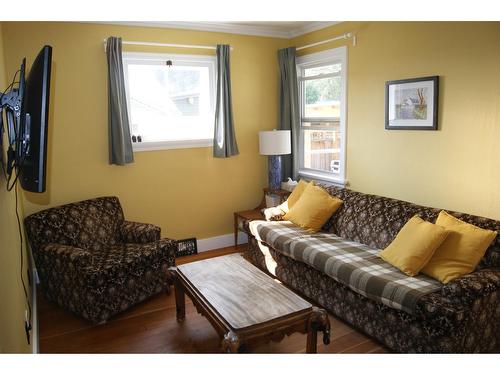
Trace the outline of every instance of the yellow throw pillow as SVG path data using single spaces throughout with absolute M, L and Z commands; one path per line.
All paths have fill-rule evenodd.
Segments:
M 450 233 L 446 239 L 437 250 L 426 266 L 422 269 L 422 273 L 434 278 L 446 284 L 456 278 L 472 272 L 476 267 L 495 238 L 497 234 L 497 232 L 480 228 L 471 224 L 466 223 L 458 219 L 444 211 L 441 211 L 435 224 L 445 227 Z
M 341 205 L 343 201 L 330 195 L 327 191 L 310 183 L 305 189 L 297 202 L 290 208 L 289 212 L 285 214 L 284 219 L 288 220 L 301 227 L 306 229 L 311 232 L 318 232 L 324 224 Z
M 426 221 L 416 215 L 409 220 L 401 229 L 395 238 L 389 246 L 379 253 L 380 257 L 406 274 L 410 276 L 416 276 L 431 258 L 436 250 L 446 238 L 448 233 L 444 228 Z
M 309 183 L 303 180 L 300 180 L 296 187 L 294 188 L 292 192 L 289 196 L 286 202 L 287 204 L 285 213 L 289 211 L 288 210 L 292 208 L 299 199 L 308 185 L 314 185 L 313 181 L 309 182 Z

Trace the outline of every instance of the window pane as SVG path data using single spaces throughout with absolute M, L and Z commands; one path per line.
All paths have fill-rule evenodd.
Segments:
M 173 70 L 168 70 L 168 79 L 169 95 L 177 110 L 184 116 L 200 116 L 200 84 L 201 72 L 190 67 L 188 69 L 176 67 Z
M 341 77 L 329 77 L 331 78 L 316 79 L 304 81 L 304 93 L 305 97 L 304 110 L 304 116 L 308 118 L 321 117 L 333 117 L 340 118 Z
M 340 121 L 312 121 L 310 122 L 302 122 L 302 127 L 332 127 L 336 129 L 340 127 Z
M 342 64 L 339 63 L 335 64 L 327 65 L 316 67 L 308 68 L 304 69 L 304 76 L 307 77 L 315 76 L 321 74 L 326 74 L 337 73 L 341 71 L 341 65 Z
M 209 68 L 201 66 L 176 66 L 174 61 L 174 66 L 128 64 L 128 70 L 129 98 L 132 135 L 141 136 L 143 142 L 169 140 L 208 139 L 213 137 L 213 122 L 210 98 Z
M 330 131 L 314 130 L 303 129 L 304 145 L 304 153 L 303 157 L 304 163 L 304 168 L 314 169 L 327 172 L 340 173 L 340 149 L 341 145 L 340 132 L 340 126 L 336 126 L 334 130 Z

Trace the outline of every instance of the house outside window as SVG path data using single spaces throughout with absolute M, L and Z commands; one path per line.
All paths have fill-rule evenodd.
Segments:
M 213 143 L 215 92 L 215 56 L 138 53 L 132 53 L 124 52 L 123 57 L 124 72 L 132 142 L 134 151 L 142 151 L 177 148 L 204 147 L 211 147 Z
M 317 179 L 344 185 L 345 177 L 346 106 L 347 48 L 342 47 L 303 56 L 297 58 L 297 68 L 299 87 L 300 114 L 301 116 L 299 142 L 299 176 Z

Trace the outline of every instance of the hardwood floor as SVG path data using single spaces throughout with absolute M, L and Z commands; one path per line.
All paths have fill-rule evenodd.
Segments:
M 38 293 L 38 305 L 40 353 L 219 353 L 220 340 L 216 332 L 205 318 L 197 313 L 189 298 L 186 298 L 186 320 L 180 324 L 176 320 L 174 292 L 169 295 L 160 294 L 115 317 L 105 324 L 93 325 L 85 320 L 61 309 L 43 298 L 42 294 Z M 320 334 L 318 338 L 318 353 L 385 353 L 387 349 L 330 315 L 332 327 L 331 343 L 327 346 L 323 345 Z M 304 353 L 306 346 L 306 335 L 296 333 L 278 342 L 248 348 L 250 353 Z M 180 264 L 241 251 L 243 246 L 220 249 L 178 259 L 176 263 Z

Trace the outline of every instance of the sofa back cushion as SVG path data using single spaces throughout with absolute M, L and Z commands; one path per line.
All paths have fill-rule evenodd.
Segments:
M 288 220 L 312 233 L 317 232 L 321 229 L 324 224 L 341 205 L 342 201 L 331 195 L 321 187 L 316 186 L 311 183 L 307 185 L 299 199 L 290 209 L 285 215 L 283 219 Z
M 357 192 L 347 189 L 330 186 L 325 188 L 332 195 L 341 199 L 344 203 L 334 214 L 322 229 L 334 233 L 343 238 L 362 243 L 374 248 L 385 248 L 392 242 L 400 230 L 414 215 L 418 215 L 424 220 L 435 223 L 441 209 L 427 207 L 400 200 Z M 461 220 L 485 229 L 500 232 L 500 221 L 446 210 L 452 215 Z M 478 267 L 480 268 L 500 266 L 500 236 L 497 236 L 486 252 Z
M 32 214 L 25 219 L 25 225 L 31 248 L 35 253 L 44 245 L 50 243 L 62 244 L 89 250 L 100 250 L 110 245 L 116 244 L 119 239 L 119 229 L 124 220 L 122 209 L 118 197 L 101 197 L 55 207 Z

